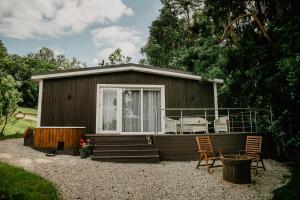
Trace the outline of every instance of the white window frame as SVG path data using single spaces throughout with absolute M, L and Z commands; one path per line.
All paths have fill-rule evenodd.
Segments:
M 143 94 L 143 90 L 160 90 L 161 94 L 161 131 L 157 133 L 159 134 L 163 134 L 165 133 L 164 129 L 165 129 L 165 96 L 165 86 L 163 85 L 147 85 L 127 84 L 97 84 L 96 107 L 96 133 L 99 134 L 107 134 L 118 133 L 126 135 L 148 135 L 155 134 L 155 132 L 122 132 L 122 109 L 121 111 L 117 111 L 117 130 L 115 131 L 102 131 L 102 112 L 101 107 L 102 101 L 101 97 L 102 97 L 101 93 L 101 89 L 110 89 L 108 88 L 120 90 L 128 88 L 128 89 L 132 88 L 133 89 L 140 89 L 141 93 L 141 130 L 143 130 Z M 123 102 L 119 100 L 123 98 L 118 96 L 118 104 Z

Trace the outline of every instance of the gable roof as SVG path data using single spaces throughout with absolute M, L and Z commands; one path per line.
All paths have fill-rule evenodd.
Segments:
M 166 76 L 176 77 L 181 78 L 195 80 L 203 80 L 201 76 L 195 75 L 189 72 L 187 72 L 176 70 L 156 67 L 137 64 L 121 64 L 119 65 L 115 65 L 99 67 L 93 67 L 76 69 L 68 70 L 54 71 L 43 73 L 34 74 L 31 78 L 33 80 L 39 81 L 39 80 L 59 78 L 79 76 L 83 76 L 97 74 L 112 73 L 117 72 L 132 71 L 148 73 Z M 223 83 L 223 80 L 219 79 L 212 79 L 214 80 L 209 80 L 210 82 Z

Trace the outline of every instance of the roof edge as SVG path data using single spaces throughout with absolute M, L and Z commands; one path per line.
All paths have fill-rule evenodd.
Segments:
M 159 69 L 155 67 L 147 67 L 149 66 L 144 67 L 134 64 L 128 64 L 130 65 L 122 66 L 117 66 L 105 68 L 99 68 L 84 70 L 68 71 L 54 72 L 56 73 L 40 74 L 32 75 L 31 79 L 36 81 L 45 80 L 43 79 L 63 78 L 68 77 L 83 76 L 97 74 L 102 74 L 115 72 L 134 71 L 148 73 L 167 76 L 182 78 L 194 80 L 203 80 L 201 76 L 196 75 L 173 70 L 167 70 Z M 212 80 L 207 80 L 210 82 L 221 83 L 225 82 L 223 80 L 219 79 L 214 79 Z

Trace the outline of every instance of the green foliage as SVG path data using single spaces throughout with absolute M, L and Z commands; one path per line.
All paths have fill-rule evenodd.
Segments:
M 53 184 L 34 174 L 26 171 L 20 168 L 14 167 L 0 162 L 0 199 L 23 200 L 54 200 L 59 199 L 58 193 L 56 188 Z
M 33 107 L 37 107 L 38 89 L 38 83 L 30 79 L 33 73 L 45 72 L 50 71 L 57 70 L 70 69 L 84 67 L 87 65 L 80 63 L 75 57 L 71 60 L 66 59 L 64 55 L 55 55 L 53 50 L 45 47 L 42 48 L 35 53 L 31 53 L 25 56 L 20 56 L 11 54 L 7 54 L 4 46 L 0 40 L 0 70 L 12 76 L 16 80 L 20 83 L 20 87 L 18 87 L 18 91 L 22 94 L 23 101 L 19 104 L 22 106 Z M 1 57 L 1 51 L 5 55 Z
M 300 155 L 300 129 L 298 119 L 300 115 L 300 101 L 299 94 L 300 68 L 299 64 L 300 56 L 300 17 L 299 12 L 300 4 L 290 0 L 285 1 L 281 0 L 277 1 L 266 0 L 262 1 L 234 1 L 206 0 L 192 6 L 196 2 L 192 0 L 164 0 L 160 15 L 152 24 L 150 28 L 150 35 L 147 43 L 142 49 L 147 61 L 153 65 L 190 71 L 200 75 L 206 79 L 221 78 L 226 82 L 220 87 L 220 104 L 224 107 L 256 107 L 273 111 L 273 122 L 272 127 L 266 127 L 265 130 L 271 130 L 282 155 Z
M 186 34 L 183 20 L 179 20 L 169 3 L 167 1 L 163 3 L 163 8 L 161 9 L 159 17 L 154 21 L 153 21 L 149 31 L 150 35 L 147 44 L 141 50 L 142 53 L 146 55 L 147 61 L 150 65 L 158 66 L 168 68 L 186 69 L 179 66 L 174 66 L 171 64 L 171 60 L 176 57 L 180 53 L 176 51 L 179 48 L 184 48 L 186 41 L 185 43 L 186 38 Z
M 2 136 L 4 131 L 5 127 L 9 121 L 13 118 L 16 111 L 18 107 L 18 103 L 22 100 L 21 95 L 18 91 L 17 89 L 18 85 L 19 85 L 17 81 L 14 80 L 12 76 L 6 74 L 0 71 L 0 126 L 1 128 L 0 132 L 0 136 Z
M 108 60 L 109 58 L 109 65 L 122 64 L 126 64 L 130 63 L 130 62 L 132 58 L 127 56 L 122 55 L 122 52 L 120 48 L 117 48 L 114 52 L 110 54 Z
M 2 58 L 6 56 L 7 54 L 7 50 L 5 46 L 4 45 L 0 39 L 0 58 Z
M 273 195 L 273 200 L 291 200 L 298 199 L 300 195 L 300 168 L 299 163 L 298 165 L 292 166 L 290 169 L 291 173 L 291 177 L 289 177 L 289 182 L 285 185 L 284 186 L 273 191 L 274 197 Z

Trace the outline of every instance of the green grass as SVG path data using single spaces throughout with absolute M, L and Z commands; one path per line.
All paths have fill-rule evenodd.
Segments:
M 6 127 L 5 126 L 4 135 L 6 136 L 18 134 L 17 135 L 23 134 L 26 129 L 30 126 L 32 127 L 36 127 L 36 121 L 34 121 L 26 119 L 19 119 L 21 120 L 17 120 L 15 124 L 8 123 Z M 1 129 L 3 127 L 1 126 L 0 126 Z
M 300 166 L 299 164 L 295 166 L 293 166 L 290 168 L 291 172 L 291 177 L 288 178 L 291 178 L 289 182 L 284 186 L 273 191 L 274 195 L 273 200 L 292 200 L 299 199 L 300 195 Z
M 0 199 L 17 200 L 55 200 L 60 199 L 55 185 L 44 179 L 32 173 L 26 171 L 20 168 L 14 167 L 0 162 Z
M 37 115 L 37 109 L 33 108 L 24 107 L 20 107 L 19 106 L 18 111 L 24 112 L 22 113 L 28 114 Z

